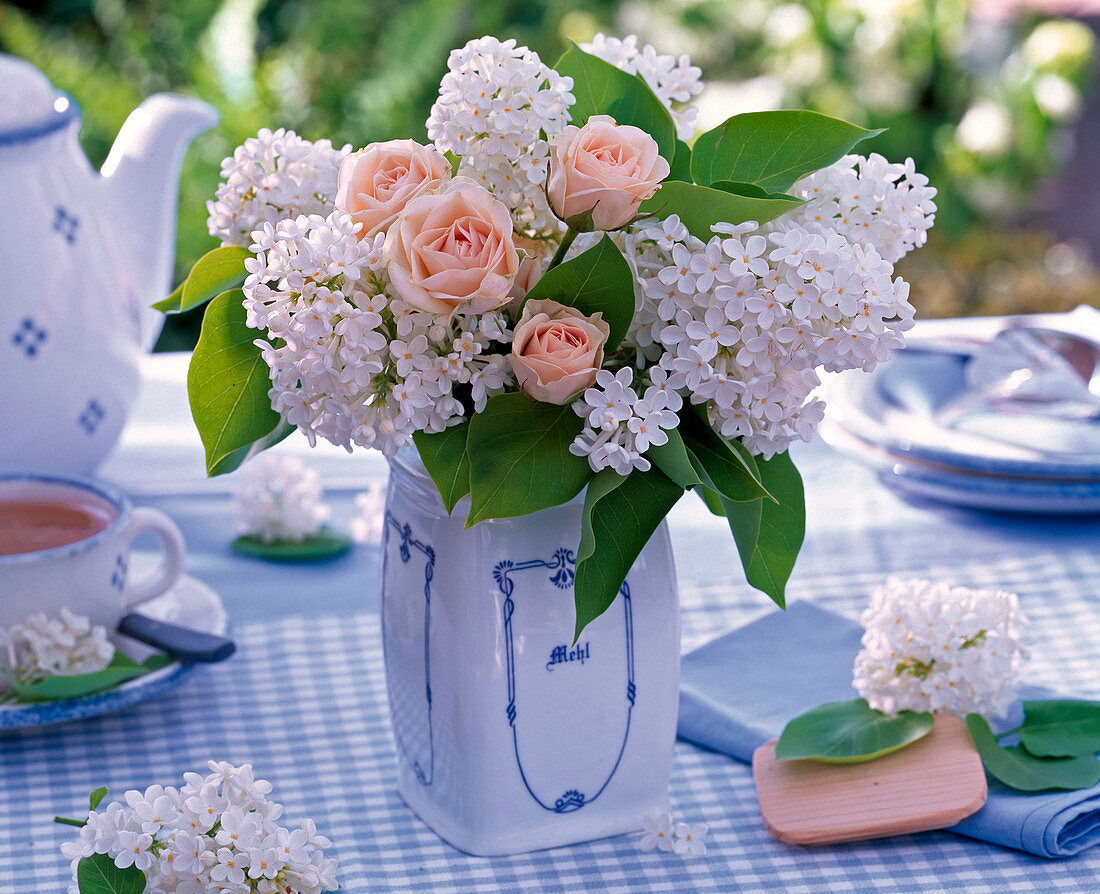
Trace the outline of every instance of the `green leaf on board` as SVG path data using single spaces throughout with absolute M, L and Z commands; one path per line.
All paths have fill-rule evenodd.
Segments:
M 641 213 L 652 213 L 661 218 L 676 214 L 692 235 L 706 243 L 714 234 L 711 228 L 716 223 L 738 224 L 748 221 L 765 223 L 803 204 L 802 200 L 789 196 L 773 196 L 765 198 L 740 195 L 719 189 L 667 179 L 652 197 L 642 203 L 640 209 Z
M 723 496 L 722 500 L 744 569 L 748 583 L 768 596 L 781 607 L 785 607 L 785 587 L 795 564 L 805 533 L 805 500 L 802 479 L 786 451 L 768 460 L 756 459 L 763 485 L 772 498 L 749 502 L 734 502 Z
M 260 334 L 245 324 L 246 314 L 240 289 L 219 294 L 206 308 L 199 339 L 190 362 L 187 378 L 187 387 L 192 414 L 205 449 L 207 474 L 212 476 L 232 471 L 253 455 L 285 438 L 293 429 L 272 409 L 268 394 L 271 385 L 268 367 L 253 340 Z
M 51 676 L 32 683 L 23 683 L 16 679 L 8 679 L 16 703 L 34 703 L 78 698 L 104 691 L 127 681 L 159 669 L 172 662 L 166 655 L 153 654 L 143 663 L 139 664 L 117 649 L 111 663 L 102 670 L 81 674 Z
M 590 553 L 577 561 L 574 580 L 574 595 L 576 611 L 574 643 L 587 624 L 606 611 L 614 601 L 630 569 L 655 530 L 683 493 L 683 489 L 668 478 L 657 467 L 645 472 L 633 471 L 616 487 L 596 501 L 589 514 L 593 543 Z
M 1023 747 L 1031 754 L 1037 757 L 1060 757 L 1084 755 L 1095 755 L 1100 749 L 1100 702 L 1084 700 L 1053 699 L 1022 702 L 1026 721 L 1015 731 L 1019 736 Z
M 558 73 L 573 78 L 572 93 L 577 100 L 569 110 L 572 125 L 582 126 L 591 117 L 597 115 L 610 115 L 618 124 L 638 127 L 653 137 L 662 156 L 670 161 L 674 158 L 676 147 L 675 125 L 668 111 L 641 77 L 629 74 L 593 55 L 583 52 L 575 43 L 570 42 L 569 48 L 553 67 Z
M 523 393 L 507 393 L 490 397 L 483 411 L 471 419 L 467 447 L 470 463 L 471 507 L 466 527 L 487 519 L 521 516 L 567 502 L 581 491 L 591 476 L 587 459 L 570 453 L 569 446 L 583 428 L 583 420 L 567 405 L 561 406 L 535 401 Z
M 670 164 L 670 173 L 665 181 L 673 180 L 691 183 L 692 179 L 690 167 L 691 149 L 683 140 L 676 139 L 675 144 L 675 152 Z
M 102 786 L 91 791 L 89 796 L 90 810 L 94 811 L 110 791 L 107 786 Z
M 935 722 L 931 712 L 921 713 L 902 711 L 892 716 L 870 708 L 864 698 L 826 703 L 814 708 L 788 722 L 775 746 L 775 756 L 780 760 L 808 759 L 831 763 L 857 763 L 872 760 L 898 750 L 919 740 L 930 732 Z
M 452 512 L 455 506 L 470 490 L 470 463 L 467 451 L 467 442 L 469 431 L 469 420 L 464 418 L 459 424 L 450 426 L 438 433 L 414 432 L 413 439 L 421 459 L 436 486 L 448 514 Z
M 203 255 L 193 266 L 187 278 L 182 284 L 178 310 L 182 312 L 198 306 L 226 291 L 237 288 L 242 285 L 248 273 L 243 262 L 254 255 L 244 246 L 221 246 Z
M 596 540 L 592 524 L 592 514 L 598 502 L 626 482 L 626 476 L 621 475 L 611 468 L 604 468 L 593 476 L 587 485 L 582 513 L 581 534 L 576 559 L 578 563 L 595 554 Z
M 1100 781 L 1100 762 L 1093 755 L 1062 757 L 1035 757 L 1020 745 L 1001 747 L 986 721 L 981 715 L 969 714 L 966 719 L 968 731 L 988 773 L 1009 787 L 1022 791 L 1075 790 L 1090 787 Z
M 240 536 L 231 543 L 231 548 L 237 553 L 268 561 L 284 563 L 317 563 L 330 560 L 346 553 L 352 546 L 351 538 L 346 534 L 323 525 L 317 533 L 300 541 L 284 541 L 266 542 L 250 536 Z
M 596 245 L 579 255 L 547 271 L 529 291 L 524 301 L 550 299 L 567 306 L 574 307 L 589 316 L 599 311 L 610 329 L 604 352 L 609 353 L 617 348 L 628 329 L 633 317 L 635 306 L 634 280 L 629 265 L 611 238 L 605 234 Z
M 178 285 L 169 296 L 151 305 L 152 308 L 167 314 L 180 313 L 180 301 L 186 280 Z
M 814 112 L 801 110 L 783 110 L 735 115 L 710 131 L 699 135 L 692 146 L 691 169 L 696 184 L 711 184 L 717 181 L 733 181 L 753 184 L 770 193 L 783 193 L 802 177 L 835 162 L 849 152 L 856 143 L 879 134 L 882 130 L 870 130 Z
M 646 457 L 668 477 L 683 489 L 698 487 L 703 483 L 698 472 L 692 463 L 683 439 L 677 427 L 666 431 L 668 439 L 664 445 L 651 444 L 645 453 Z
M 91 856 L 81 858 L 77 866 L 77 884 L 80 894 L 141 894 L 146 890 L 147 882 L 145 874 L 135 866 L 131 865 L 123 869 L 118 868 L 111 857 L 104 853 L 98 853 Z

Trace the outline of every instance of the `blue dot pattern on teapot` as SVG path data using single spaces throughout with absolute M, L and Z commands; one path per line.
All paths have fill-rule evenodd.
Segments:
M 102 405 L 93 397 L 78 418 L 78 424 L 89 436 L 94 435 L 106 415 L 106 411 Z
M 10 338 L 12 343 L 17 348 L 23 351 L 27 358 L 33 358 L 37 356 L 43 344 L 47 340 L 48 331 L 37 324 L 33 318 L 25 317 Z
M 76 243 L 76 235 L 79 224 L 79 220 L 65 209 L 58 205 L 55 210 L 54 220 L 52 226 L 53 230 L 61 234 L 64 239 L 70 244 Z

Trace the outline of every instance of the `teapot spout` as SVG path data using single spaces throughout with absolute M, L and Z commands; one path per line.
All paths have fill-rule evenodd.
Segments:
M 195 136 L 217 124 L 220 117 L 214 108 L 201 101 L 172 94 L 156 94 L 145 100 L 126 120 L 101 171 L 107 194 L 106 203 L 111 215 L 121 258 L 128 270 L 130 282 L 143 310 L 141 323 L 143 346 L 148 350 L 156 339 L 163 317 L 148 306 L 171 291 L 174 258 L 179 174 L 186 149 Z

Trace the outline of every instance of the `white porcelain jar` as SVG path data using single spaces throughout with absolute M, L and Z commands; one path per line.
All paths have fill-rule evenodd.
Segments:
M 382 621 L 388 693 L 399 764 L 399 792 L 412 810 L 440 836 L 462 851 L 487 856 L 518 853 L 639 830 L 644 815 L 667 810 L 679 688 L 679 619 L 674 564 L 667 528 L 663 522 L 642 552 L 612 606 L 571 643 L 575 617 L 572 585 L 583 499 L 521 518 L 487 521 L 464 531 L 469 500 L 463 499 L 449 518 L 417 455 L 411 451 L 392 460 L 383 546 Z

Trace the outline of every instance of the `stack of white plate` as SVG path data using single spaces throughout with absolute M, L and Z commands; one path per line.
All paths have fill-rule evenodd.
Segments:
M 870 374 L 857 371 L 834 376 L 821 387 L 828 407 L 820 432 L 828 443 L 852 454 L 874 467 L 886 484 L 901 492 L 963 506 L 1018 512 L 1061 514 L 1100 513 L 1100 417 L 1071 419 L 1052 415 L 1024 402 L 1008 402 L 956 416 L 937 412 L 967 391 L 964 370 L 979 342 L 968 348 L 962 342 L 958 352 L 915 348 L 905 350 Z

